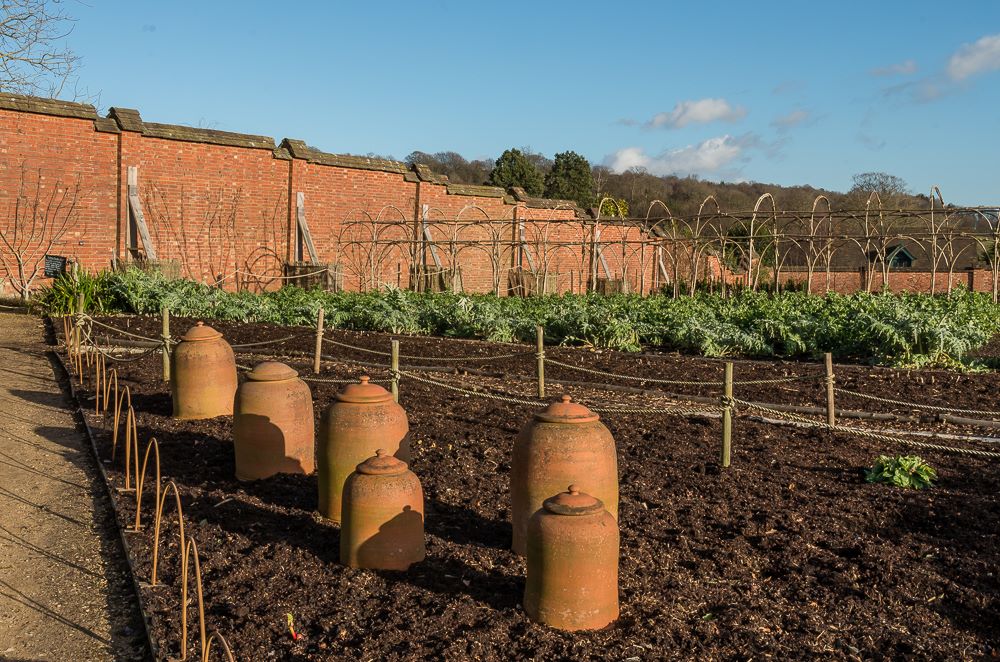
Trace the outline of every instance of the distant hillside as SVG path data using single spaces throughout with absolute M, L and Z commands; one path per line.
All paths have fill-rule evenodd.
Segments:
M 835 210 L 863 209 L 872 189 L 878 190 L 885 208 L 919 209 L 929 207 L 929 198 L 925 195 L 912 195 L 902 180 L 884 173 L 865 173 L 855 176 L 855 186 L 848 192 L 829 191 L 806 185 L 788 186 L 754 182 L 731 183 L 707 181 L 694 176 L 680 177 L 672 175 L 658 176 L 639 170 L 632 170 L 617 174 L 604 166 L 592 166 L 592 172 L 597 199 L 606 196 L 627 200 L 631 217 L 644 217 L 655 199 L 664 202 L 675 216 L 695 215 L 708 195 L 714 196 L 724 211 L 751 211 L 760 196 L 767 192 L 773 195 L 779 210 L 809 211 L 818 195 L 826 195 Z M 405 162 L 424 164 L 456 183 L 484 184 L 489 182 L 494 163 L 491 159 L 468 160 L 456 152 L 429 153 L 417 151 L 406 157 Z M 525 155 L 544 176 L 552 166 L 552 160 L 527 148 L 521 148 Z M 663 215 L 658 206 L 652 215 Z

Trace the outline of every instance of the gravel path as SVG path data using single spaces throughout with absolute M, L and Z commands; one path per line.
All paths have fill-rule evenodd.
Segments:
M 39 660 L 147 660 L 141 626 L 117 533 L 110 515 L 108 501 L 88 448 L 85 435 L 78 429 L 43 342 L 44 326 L 40 320 L 24 315 L 0 314 L 0 660 Z

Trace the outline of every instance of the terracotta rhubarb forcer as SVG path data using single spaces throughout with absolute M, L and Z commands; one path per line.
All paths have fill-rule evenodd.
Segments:
M 181 419 L 203 419 L 232 414 L 237 383 L 237 374 L 233 350 L 221 333 L 199 321 L 195 326 L 188 330 L 171 354 L 171 387 L 174 417 Z
M 543 506 L 529 520 L 527 534 L 526 583 L 523 605 L 525 612 L 531 620 L 568 631 L 604 628 L 619 617 L 618 575 L 619 559 L 619 531 L 617 521 L 605 508 L 600 500 L 582 492 L 575 484 L 566 491 L 545 500 Z
M 314 468 L 314 450 L 315 434 L 311 391 L 292 368 L 282 363 L 268 361 L 256 365 L 237 390 L 234 408 L 233 438 L 236 463 L 236 477 L 240 480 L 258 480 L 280 473 L 312 474 Z
M 408 422 L 406 414 L 402 407 L 393 401 L 392 395 L 385 389 L 370 382 L 369 377 L 363 376 L 358 384 L 350 384 L 337 394 L 335 401 L 324 413 L 321 421 L 317 450 L 317 464 L 319 491 L 319 512 L 325 517 L 337 522 L 341 521 L 342 494 L 345 481 L 360 463 L 374 455 L 377 449 L 384 449 L 404 462 L 409 462 Z
M 525 555 L 525 540 L 528 520 L 542 505 L 543 500 L 563 489 L 570 482 L 581 476 L 587 477 L 587 490 L 603 502 L 610 513 L 616 518 L 618 513 L 618 478 L 615 442 L 609 431 L 599 420 L 599 416 L 580 404 L 572 402 L 570 396 L 564 395 L 561 399 L 539 412 L 523 427 L 514 444 L 511 479 L 512 525 L 513 531 L 512 550 L 521 555 Z
M 390 570 L 407 570 L 411 564 L 422 561 L 425 556 L 423 521 L 423 495 L 420 481 L 404 462 L 391 455 L 384 449 L 378 449 L 375 456 L 359 464 L 344 484 L 341 536 L 341 563 L 351 567 Z

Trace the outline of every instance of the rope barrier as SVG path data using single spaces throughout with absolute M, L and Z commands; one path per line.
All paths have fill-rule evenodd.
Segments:
M 700 407 L 692 405 L 676 404 L 662 407 L 587 407 L 592 411 L 598 413 L 645 414 L 671 414 L 697 416 L 717 416 L 721 413 L 721 408 L 713 409 L 708 406 L 704 406 Z
M 620 378 L 630 380 L 644 382 L 678 385 L 717 386 L 721 386 L 722 382 L 668 380 L 646 377 L 640 377 L 609 372 L 565 363 L 548 358 L 545 358 L 545 362 L 562 367 L 587 373 Z
M 794 376 L 782 378 L 773 378 L 753 380 L 733 380 L 734 385 L 761 385 L 787 383 L 802 381 L 811 381 L 815 380 L 824 382 L 828 380 L 827 376 L 823 374 L 816 374 L 812 375 Z
M 432 361 L 453 362 L 482 361 L 497 360 L 512 358 L 523 356 L 534 355 L 533 350 L 500 355 L 482 356 L 442 357 L 416 355 L 412 355 L 400 354 L 398 358 L 407 359 Z M 324 337 L 322 342 L 366 353 L 382 356 L 391 357 L 391 353 L 357 346 L 332 340 Z
M 405 359 L 447 362 L 465 362 L 482 361 L 499 360 L 519 357 L 524 356 L 535 356 L 535 351 L 526 351 L 500 355 L 482 356 L 446 357 L 407 355 L 400 354 L 400 358 Z
M 274 339 L 263 341 L 247 343 L 235 344 L 229 345 L 234 349 L 239 349 L 258 346 L 263 346 L 277 344 L 312 335 L 311 331 L 306 333 L 297 334 L 278 339 Z
M 156 337 L 151 338 L 137 334 L 105 324 L 85 314 L 77 314 L 76 317 L 78 323 L 84 321 L 133 338 L 141 340 L 160 343 L 162 338 Z
M 384 352 L 356 346 L 332 340 L 324 337 L 322 341 L 326 343 L 362 352 L 382 356 L 389 357 L 392 355 L 388 352 Z
M 996 417 L 1000 417 L 1000 411 L 963 409 L 922 404 L 885 398 L 837 387 L 835 387 L 835 391 L 844 394 L 851 395 L 874 401 L 890 404 L 934 411 L 981 415 Z
M 555 365 L 577 371 L 635 381 L 673 385 L 712 386 L 721 386 L 723 382 L 673 380 L 627 375 L 569 364 L 547 358 L 546 362 Z M 825 379 L 825 375 L 816 375 L 794 376 L 780 378 L 773 378 L 753 380 L 739 380 L 732 382 L 737 385 L 760 385 L 786 383 L 801 381 L 821 380 Z
M 141 353 L 133 355 L 128 358 L 117 357 L 106 351 L 97 345 L 92 336 L 90 328 L 83 324 L 81 327 L 85 336 L 84 341 L 87 345 L 105 358 L 116 362 L 125 363 L 129 363 L 138 361 L 146 357 L 155 352 L 159 351 L 160 347 L 153 347 Z
M 400 375 L 418 382 L 436 386 L 467 395 L 476 396 L 514 404 L 528 405 L 536 407 L 543 407 L 548 405 L 548 402 L 537 400 L 531 400 L 466 389 L 441 382 L 421 377 L 413 373 L 405 371 L 400 371 Z
M 700 407 L 678 404 L 665 407 L 587 407 L 595 413 L 648 414 L 676 414 L 702 416 L 718 414 L 717 412 L 709 411 L 704 407 Z M 542 407 L 547 406 L 551 402 L 539 400 L 530 400 L 488 392 L 467 389 L 418 376 L 409 372 L 401 371 L 400 374 L 416 381 L 443 388 L 460 393 L 510 403 Z
M 994 459 L 1000 458 L 1000 452 L 946 446 L 913 440 L 902 436 L 897 436 L 887 433 L 841 425 L 833 425 L 794 414 L 776 410 L 760 405 L 737 399 L 732 402 L 746 408 L 767 414 L 805 426 L 846 433 L 878 441 L 885 441 L 946 452 L 984 457 Z
M 359 383 L 359 379 L 336 379 L 328 378 L 308 377 L 300 376 L 299 379 L 306 382 L 339 384 L 355 384 Z M 390 384 L 390 380 L 375 380 L 369 379 L 368 383 L 381 384 Z

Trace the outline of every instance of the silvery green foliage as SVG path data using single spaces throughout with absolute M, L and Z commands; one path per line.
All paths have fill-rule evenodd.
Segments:
M 647 345 L 714 356 L 791 357 L 815 358 L 828 351 L 840 359 L 903 366 L 955 364 L 1000 332 L 1000 308 L 987 295 L 959 290 L 947 296 L 900 294 L 808 295 L 794 291 L 779 294 L 743 292 L 727 298 L 704 293 L 676 299 L 664 296 L 613 295 L 558 295 L 522 298 L 458 293 L 417 293 L 396 288 L 364 293 L 331 293 L 288 287 L 265 293 L 231 292 L 186 280 L 171 280 L 158 273 L 129 270 L 93 276 L 80 285 L 98 310 L 156 315 L 164 304 L 177 316 L 290 325 L 313 325 L 320 306 L 324 308 L 327 327 L 395 333 L 423 334 L 502 341 L 534 342 L 536 324 L 544 325 L 547 341 L 635 351 Z M 60 313 L 74 301 L 77 285 L 62 278 L 36 299 L 48 311 Z

